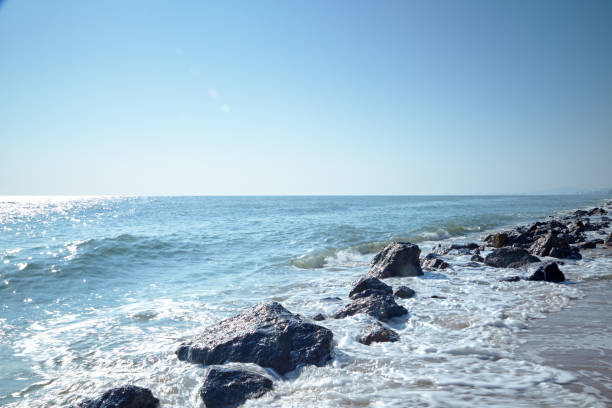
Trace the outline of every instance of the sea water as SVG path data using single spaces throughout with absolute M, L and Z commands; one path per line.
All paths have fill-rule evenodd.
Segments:
M 243 197 L 0 197 L 0 404 L 12 407 L 64 407 L 128 382 L 150 388 L 165 407 L 203 407 L 198 395 L 208 367 L 178 361 L 174 352 L 180 343 L 209 325 L 263 301 L 276 300 L 292 311 L 309 317 L 319 313 L 329 315 L 347 303 L 351 282 L 366 273 L 372 256 L 392 239 L 417 243 L 425 253 L 438 242 L 478 242 L 489 231 L 603 203 L 609 195 L 567 195 L 561 196 L 401 196 Z M 273 391 L 244 406 L 265 407 L 407 407 L 541 406 L 570 407 L 606 406 L 606 400 L 595 394 L 576 391 L 577 375 L 529 358 L 518 350 L 525 347 L 525 329 L 554 312 L 576 305 L 593 284 L 610 286 L 612 270 L 611 258 L 586 256 L 561 267 L 570 282 L 562 285 L 540 282 L 498 282 L 504 276 L 526 274 L 530 271 L 469 266 L 469 256 L 449 256 L 450 268 L 414 278 L 387 279 L 392 286 L 406 284 L 418 293 L 413 299 L 397 299 L 411 314 L 388 323 L 402 336 L 400 342 L 362 345 L 355 339 L 372 318 L 362 315 L 319 323 L 334 331 L 334 358 L 326 367 L 306 367 L 277 380 Z

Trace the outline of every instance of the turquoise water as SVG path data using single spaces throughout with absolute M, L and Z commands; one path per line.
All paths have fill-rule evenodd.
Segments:
M 415 241 L 425 249 L 439 240 L 478 239 L 488 230 L 544 217 L 557 212 L 601 204 L 609 196 L 597 195 L 568 196 L 488 196 L 239 197 L 0 197 L 0 404 L 18 407 L 63 406 L 122 382 L 134 382 L 151 387 L 167 406 L 199 406 L 197 391 L 204 368 L 176 361 L 173 351 L 180 340 L 206 325 L 266 299 L 280 300 L 293 311 L 308 315 L 317 311 L 331 312 L 340 305 L 320 301 L 327 296 L 345 297 L 351 280 L 367 270 L 367 261 L 390 240 Z M 355 367 L 384 366 L 384 354 L 370 356 L 350 339 L 360 317 L 347 322 L 348 332 L 334 321 L 338 357 L 331 367 L 284 382 L 276 389 L 276 398 L 262 403 L 287 407 L 287 398 L 308 404 L 306 389 L 319 390 L 325 406 L 374 405 L 377 401 L 389 406 L 400 403 L 382 391 L 365 394 L 349 386 L 356 380 Z M 394 390 L 405 400 L 439 406 L 440 387 L 451 395 L 458 392 L 451 383 L 433 385 L 425 402 L 408 391 Z M 503 301 L 505 311 L 517 307 L 510 293 Z M 471 396 L 470 405 L 486 405 L 487 397 Z M 410 286 L 435 284 L 433 276 L 413 282 Z M 316 387 L 316 376 L 330 375 L 329 381 Z M 566 285 L 567 300 L 581 296 Z M 476 304 L 482 292 L 464 294 Z M 432 371 L 445 367 L 444 363 L 432 362 Z M 438 304 L 426 305 L 445 315 Z M 431 330 L 453 330 L 452 325 Z M 418 312 L 411 319 L 418 323 Z M 435 290 L 431 285 L 420 290 Z

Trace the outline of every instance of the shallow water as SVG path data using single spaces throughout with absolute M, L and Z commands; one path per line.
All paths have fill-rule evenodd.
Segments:
M 65 406 L 127 382 L 151 388 L 166 407 L 200 407 L 197 392 L 207 368 L 179 361 L 173 353 L 180 341 L 208 325 L 264 300 L 278 300 L 290 310 L 308 316 L 332 313 L 346 302 L 351 282 L 367 271 L 370 257 L 392 239 L 419 243 L 424 253 L 439 240 L 476 241 L 488 230 L 542 218 L 549 214 L 601 204 L 607 196 L 583 195 L 578 196 L 412 197 L 146 197 L 0 198 L 0 404 L 12 407 Z M 339 407 L 468 406 L 605 406 L 605 399 L 571 385 L 580 381 L 576 374 L 518 352 L 535 320 L 580 302 L 596 280 L 609 281 L 611 266 L 605 257 L 587 257 L 580 261 L 569 261 L 562 269 L 572 282 L 559 285 L 540 282 L 498 283 L 499 277 L 529 272 L 466 266 L 470 256 L 449 257 L 452 267 L 439 273 L 426 273 L 424 277 L 388 279 L 390 285 L 406 284 L 418 292 L 416 298 L 399 301 L 410 310 L 410 316 L 390 322 L 401 335 L 401 342 L 363 346 L 355 338 L 370 319 L 364 315 L 321 322 L 335 332 L 334 362 L 323 368 L 307 367 L 276 383 L 274 391 L 246 406 L 304 406 L 310 404 Z M 431 299 L 436 294 L 447 299 Z

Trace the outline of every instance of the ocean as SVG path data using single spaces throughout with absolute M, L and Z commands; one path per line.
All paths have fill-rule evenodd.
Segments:
M 88 397 L 96 397 L 110 388 L 130 383 L 150 388 L 164 407 L 203 407 L 197 392 L 208 368 L 179 361 L 174 353 L 179 344 L 209 325 L 263 301 L 276 300 L 292 311 L 309 317 L 319 313 L 329 315 L 345 304 L 352 282 L 367 272 L 370 259 L 391 240 L 418 243 L 424 256 L 437 242 L 479 242 L 488 232 L 577 209 L 601 205 L 610 195 L 564 195 L 560 196 L 306 196 L 284 197 L 0 197 L 0 405 L 10 407 L 66 407 Z M 468 265 L 469 256 L 454 256 L 448 269 L 419 277 L 387 279 L 390 285 L 406 284 L 418 292 L 415 298 L 397 300 L 409 310 L 409 317 L 389 323 L 401 336 L 400 342 L 365 346 L 355 340 L 369 318 L 364 315 L 320 322 L 334 332 L 334 360 L 324 367 L 307 367 L 276 382 L 274 390 L 259 399 L 246 402 L 245 407 L 302 407 L 310 405 L 329 407 L 550 407 L 605 407 L 612 403 L 601 389 L 582 382 L 580 371 L 554 364 L 554 358 L 533 357 L 548 347 L 541 332 L 531 344 L 529 331 L 560 311 L 575 308 L 594 290 L 608 294 L 612 284 L 612 258 L 585 254 L 581 261 L 566 261 L 562 269 L 570 281 L 563 284 L 540 282 L 498 282 L 499 278 L 528 272 Z M 567 336 L 568 349 L 585 337 Z

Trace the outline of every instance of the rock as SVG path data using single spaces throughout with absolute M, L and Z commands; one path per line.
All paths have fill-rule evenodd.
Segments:
M 434 296 L 430 296 L 430 298 L 435 299 L 447 299 L 447 297 L 436 295 L 432 295 Z
M 552 262 L 541 266 L 527 279 L 533 281 L 545 281 L 558 283 L 564 281 L 565 277 L 564 275 L 556 263 Z
M 491 240 L 493 247 L 497 248 L 501 248 L 505 243 L 508 237 L 508 233 L 497 233 L 492 236 L 492 240 Z
M 398 317 L 408 313 L 407 309 L 397 304 L 392 295 L 384 295 L 375 293 L 367 297 L 360 298 L 355 300 L 342 308 L 332 316 L 337 319 L 355 315 L 356 314 L 364 313 L 380 320 L 386 320 L 394 317 Z
M 325 297 L 321 299 L 321 301 L 326 302 L 335 302 L 343 300 L 339 297 Z
M 470 259 L 471 261 L 476 262 L 484 262 L 484 258 L 481 256 L 477 254 L 474 254 Z
M 503 278 L 498 281 L 502 282 L 516 282 L 521 280 L 522 279 L 518 276 L 513 276 L 509 277 Z
M 549 233 L 538 238 L 531 246 L 528 250 L 533 254 L 539 256 L 553 256 L 559 258 L 565 258 L 572 254 L 568 243 L 560 237 L 552 233 Z
M 470 267 L 481 267 L 482 265 L 480 263 L 471 261 L 471 262 L 466 263 L 465 266 Z
M 255 363 L 263 367 L 269 367 L 282 375 L 293 370 L 300 365 L 324 365 L 329 359 L 333 344 L 333 334 L 329 329 L 307 322 L 300 316 L 290 312 L 277 302 L 266 302 L 251 308 L 235 316 L 208 327 L 199 335 L 181 345 L 177 351 L 177 356 L 181 360 L 208 365 L 229 362 Z
M 365 345 L 369 345 L 374 342 L 397 342 L 400 338 L 399 334 L 393 330 L 377 322 L 372 324 L 365 328 L 358 340 L 361 343 Z
M 406 299 L 411 298 L 415 296 L 416 292 L 407 286 L 399 286 L 394 292 L 394 296 L 398 298 L 401 298 Z
M 378 293 L 385 295 L 390 295 L 393 291 L 392 287 L 386 284 L 377 278 L 372 276 L 359 279 L 354 285 L 353 289 L 349 292 L 349 298 L 354 299 L 370 296 L 371 294 Z
M 470 252 L 479 248 L 478 244 L 474 243 L 460 244 L 455 243 L 450 245 L 439 243 L 432 248 L 432 253 L 439 255 L 446 255 L 452 251 L 456 251 L 461 254 L 461 253 L 465 254 Z
M 592 249 L 596 248 L 597 244 L 594 239 L 589 241 L 579 243 L 579 248 L 582 249 Z
M 381 279 L 396 276 L 419 276 L 423 275 L 419 260 L 420 250 L 418 246 L 410 243 L 402 242 L 391 242 L 380 252 L 375 256 L 371 263 L 370 275 Z
M 86 400 L 73 407 L 75 408 L 155 408 L 159 407 L 159 400 L 153 396 L 152 392 L 148 389 L 132 385 L 127 385 L 106 391 L 100 398 L 93 400 L 92 399 Z
M 582 217 L 587 215 L 588 213 L 587 211 L 583 210 L 576 210 L 574 213 L 575 216 L 578 217 Z
M 234 369 L 212 368 L 209 372 L 203 385 L 200 390 L 200 395 L 207 408 L 233 408 L 239 406 L 248 399 L 252 399 L 260 397 L 273 388 L 273 382 L 268 378 L 255 372 L 239 369 Z
M 326 319 L 326 318 L 323 314 L 319 313 L 314 316 L 313 317 L 312 319 L 316 321 L 322 321 Z
M 434 253 L 430 253 L 421 260 L 421 267 L 424 269 L 445 269 L 450 266 L 448 263 L 438 257 L 438 255 Z
M 612 234 L 611 234 L 607 236 L 604 241 L 604 245 L 607 247 L 612 247 Z
M 528 253 L 525 249 L 513 247 L 503 247 L 494 250 L 485 257 L 485 264 L 495 267 L 516 268 L 534 262 L 539 262 L 540 259 Z
M 607 214 L 607 211 L 601 208 L 594 208 L 590 210 L 589 210 L 587 214 L 588 216 L 603 215 Z

